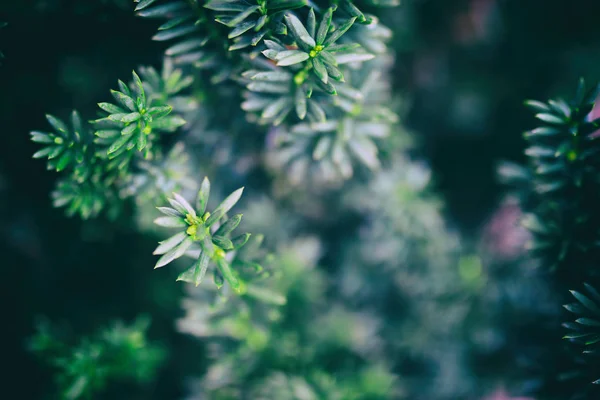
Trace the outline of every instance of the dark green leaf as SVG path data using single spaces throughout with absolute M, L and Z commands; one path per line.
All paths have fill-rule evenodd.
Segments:
M 230 239 L 220 236 L 216 235 L 212 237 L 213 244 L 214 244 L 222 249 L 226 251 L 232 250 L 233 248 L 233 244 Z
M 229 195 L 214 211 L 206 221 L 206 225 L 209 226 L 221 219 L 225 213 L 226 213 L 237 203 L 241 196 L 244 188 L 238 189 Z
M 252 234 L 248 233 L 244 233 L 232 239 L 232 243 L 234 247 L 235 250 L 242 248 L 248 241 Z
M 116 140 L 109 148 L 106 154 L 110 154 L 114 153 L 122 147 L 128 142 L 129 138 L 129 136 L 122 136 Z
M 229 21 L 226 25 L 229 27 L 235 27 L 243 21 L 249 16 L 253 13 L 259 10 L 259 6 L 253 6 L 246 9 L 242 12 L 238 14 Z
M 242 214 L 236 214 L 221 225 L 214 235 L 217 236 L 223 236 L 223 237 L 227 235 L 235 229 L 240 223 L 242 218 Z
M 328 76 L 327 71 L 323 63 L 319 58 L 320 57 L 316 57 L 312 59 L 313 70 L 315 74 L 323 83 L 327 84 L 328 82 Z
M 152 107 L 147 111 L 153 118 L 158 119 L 159 119 L 171 113 L 173 107 L 169 106 L 155 106 L 157 107 Z
M 69 130 L 67 126 L 60 120 L 51 115 L 47 114 L 46 118 L 52 127 L 58 132 L 65 134 L 67 134 Z
M 208 268 L 210 258 L 205 252 L 201 252 L 199 257 L 197 261 L 187 270 L 182 273 L 178 276 L 177 281 L 182 281 L 195 284 L 195 286 L 199 286 L 203 279 Z
M 296 64 L 304 61 L 309 58 L 309 54 L 304 52 L 295 50 L 284 52 L 279 53 L 277 59 L 278 59 L 277 64 L 279 66 L 287 66 Z M 282 55 L 284 56 L 279 56 Z
M 228 263 L 224 258 L 218 258 L 216 260 L 219 271 L 223 277 L 235 291 L 239 291 L 241 286 L 239 280 L 235 276 Z
M 204 5 L 204 7 L 215 11 L 237 11 L 239 12 L 245 10 L 247 7 L 247 3 L 239 0 L 233 0 L 231 1 L 211 1 Z
M 154 224 L 164 227 L 172 228 L 181 227 L 186 227 L 188 226 L 186 222 L 180 217 L 176 217 L 164 216 L 165 217 L 160 217 L 154 220 Z
M 527 100 L 526 102 L 525 100 L 525 105 L 532 108 L 545 113 L 550 111 L 550 110 L 549 106 L 544 103 L 534 100 Z
M 305 27 L 295 15 L 289 13 L 285 15 L 285 21 L 292 34 L 300 46 L 301 47 L 308 51 L 316 46 L 316 42 L 309 34 Z
M 312 7 L 309 11 L 307 23 L 307 30 L 309 35 L 314 38 L 316 33 L 316 19 L 315 15 L 314 10 Z
M 104 103 L 98 103 L 98 106 L 103 110 L 111 114 L 122 114 L 127 113 L 127 111 L 117 106 L 110 103 L 102 102 Z
M 326 47 L 330 45 L 335 43 L 353 24 L 356 19 L 356 17 L 354 17 L 342 23 L 322 44 Z
M 553 124 L 563 124 L 565 121 L 559 117 L 552 114 L 544 113 L 538 113 L 540 114 L 536 114 L 536 118 L 537 118 L 545 122 Z
M 188 236 L 186 232 L 180 232 L 161 242 L 159 242 L 159 246 L 154 250 L 153 255 L 161 255 L 166 253 L 170 251 L 177 246 L 187 238 Z
M 237 37 L 243 34 L 256 26 L 256 22 L 254 21 L 250 21 L 252 22 L 244 22 L 237 26 L 229 33 L 228 38 L 232 39 Z
M 131 111 L 136 111 L 136 108 L 135 103 L 133 99 L 127 95 L 118 91 L 112 90 L 111 89 L 111 93 L 115 99 L 116 100 L 124 107 L 125 107 Z
M 583 325 L 590 326 L 600 327 L 600 321 L 589 318 L 583 317 L 585 318 L 580 318 L 576 320 L 576 322 Z
M 156 264 L 154 268 L 159 268 L 164 266 L 168 264 L 174 260 L 181 257 L 186 251 L 193 243 L 193 238 L 188 237 L 176 247 L 161 257 Z
M 331 24 L 333 12 L 333 8 L 329 8 L 324 15 L 319 25 L 319 26 L 316 38 L 316 44 L 322 45 L 325 40 Z
M 197 30 L 197 25 L 182 25 L 166 30 L 160 31 L 153 36 L 153 40 L 160 41 L 164 41 L 172 39 L 186 35 Z
M 600 309 L 594 302 L 584 295 L 576 291 L 570 290 L 571 294 L 583 305 L 591 311 L 597 314 L 600 314 Z
M 208 200 L 210 193 L 210 183 L 207 177 L 205 177 L 202 182 L 201 187 L 198 193 L 196 201 L 196 207 L 198 212 L 201 216 L 205 213 Z

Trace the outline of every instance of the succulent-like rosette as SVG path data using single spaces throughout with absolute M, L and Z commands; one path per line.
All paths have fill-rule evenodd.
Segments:
M 225 215 L 239 200 L 243 191 L 243 187 L 231 193 L 212 213 L 205 211 L 210 193 L 210 181 L 205 177 L 198 194 L 195 208 L 184 198 L 176 193 L 169 201 L 171 207 L 158 207 L 159 211 L 165 215 L 156 219 L 155 223 L 160 226 L 171 228 L 180 228 L 179 232 L 159 244 L 153 253 L 161 256 L 157 262 L 155 268 L 162 267 L 181 257 L 189 251 L 197 251 L 196 262 L 184 272 L 179 275 L 178 280 L 195 283 L 196 287 L 201 283 L 211 262 L 217 265 L 214 274 L 215 283 L 220 287 L 225 280 L 236 292 L 240 293 L 244 291 L 244 286 L 237 273 L 232 268 L 228 254 L 243 247 L 249 239 L 250 233 L 245 233 L 231 238 L 231 234 L 242 220 L 242 213 L 229 218 Z

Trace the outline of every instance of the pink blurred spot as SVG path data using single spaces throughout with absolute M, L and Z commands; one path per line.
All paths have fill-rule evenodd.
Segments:
M 522 211 L 516 199 L 507 199 L 491 217 L 483 228 L 482 244 L 486 252 L 499 261 L 510 261 L 522 256 L 525 252 L 525 244 L 530 238 L 530 234 L 528 230 L 521 225 L 520 221 L 523 215 Z
M 600 118 L 600 98 L 598 98 L 595 103 L 594 106 L 589 114 L 588 113 L 587 119 L 588 121 L 592 121 L 596 119 Z M 595 138 L 600 136 L 600 129 L 599 129 L 590 134 L 590 137 Z
M 490 21 L 496 5 L 496 0 L 471 0 L 468 10 L 457 15 L 455 20 L 454 31 L 455 36 L 458 41 L 463 44 L 471 44 L 486 39 L 490 33 Z
M 489 396 L 485 397 L 480 400 L 535 400 L 535 399 L 528 397 L 512 397 L 505 389 L 501 387 Z

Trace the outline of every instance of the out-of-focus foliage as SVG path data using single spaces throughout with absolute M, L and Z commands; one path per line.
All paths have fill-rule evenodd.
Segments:
M 448 230 L 442 218 L 440 201 L 429 191 L 431 173 L 426 165 L 401 157 L 395 157 L 388 167 L 366 186 L 357 185 L 346 191 L 345 200 L 349 206 L 360 212 L 365 222 L 360 228 L 354 245 L 347 245 L 339 273 L 340 287 L 346 303 L 372 314 L 376 310 L 382 323 L 381 330 L 385 342 L 386 352 L 398 375 L 412 383 L 407 398 L 416 399 L 451 399 L 466 396 L 472 389 L 467 366 L 469 356 L 460 327 L 464 325 L 469 306 L 465 300 L 483 284 L 481 266 L 477 257 L 461 256 L 461 245 L 456 234 Z
M 0 22 L 0 29 L 5 27 L 8 24 L 5 22 Z M 0 62 L 4 57 L 4 55 L 1 50 L 0 53 Z
M 382 344 L 376 333 L 380 324 L 371 314 L 352 311 L 328 298 L 326 278 L 315 266 L 321 252 L 317 238 L 304 238 L 280 248 L 271 260 L 274 276 L 263 284 L 259 293 L 270 293 L 262 296 L 226 298 L 203 291 L 190 291 L 184 302 L 186 316 L 177 322 L 181 331 L 208 341 L 212 363 L 203 379 L 191 383 L 192 392 L 188 399 L 204 398 L 225 399 L 233 398 L 330 399 L 385 399 L 400 395 L 397 379 L 381 359 Z M 273 304 L 271 292 L 287 297 L 286 304 Z
M 119 321 L 93 336 L 81 338 L 75 342 L 71 339 L 63 337 L 57 330 L 46 321 L 42 321 L 38 324 L 37 333 L 30 339 L 29 348 L 56 370 L 56 379 L 61 399 L 71 400 L 96 398 L 109 384 L 121 381 L 131 381 L 141 384 L 148 384 L 154 379 L 158 368 L 165 358 L 165 350 L 157 344 L 149 343 L 146 337 L 149 322 L 148 318 L 139 318 L 129 326 Z

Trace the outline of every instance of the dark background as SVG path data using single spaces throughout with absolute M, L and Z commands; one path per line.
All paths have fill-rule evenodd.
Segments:
M 46 171 L 43 162 L 30 158 L 37 147 L 29 141 L 28 131 L 46 129 L 45 112 L 62 117 L 76 107 L 83 115 L 94 117 L 96 102 L 107 100 L 108 90 L 139 65 L 160 65 L 162 46 L 150 40 L 157 24 L 133 17 L 132 2 L 112 0 L 28 0 L 18 1 L 0 0 L 0 19 L 10 25 L 0 30 L 0 50 L 5 54 L 0 73 L 0 295 L 3 312 L 1 336 L 3 367 L 1 398 L 40 399 L 50 383 L 49 370 L 39 364 L 25 349 L 37 315 L 69 323 L 77 333 L 94 331 L 116 316 L 129 320 L 142 310 L 153 316 L 152 338 L 160 338 L 172 351 L 155 387 L 156 398 L 174 398 L 181 395 L 181 377 L 201 368 L 189 354 L 201 353 L 198 343 L 174 332 L 173 321 L 179 314 L 178 285 L 163 285 L 165 274 L 147 274 L 154 242 L 127 229 L 126 220 L 117 227 L 98 221 L 85 223 L 64 217 L 63 211 L 52 208 L 49 197 L 57 175 Z M 600 44 L 600 2 L 593 0 L 408 0 L 391 20 L 397 57 L 394 80 L 398 93 L 404 96 L 407 113 L 403 120 L 422 142 L 423 153 L 433 166 L 436 185 L 446 201 L 448 218 L 468 237 L 475 237 L 503 194 L 495 178 L 495 164 L 502 159 L 522 159 L 522 131 L 534 125 L 530 113 L 522 107 L 523 99 L 572 94 L 581 75 L 592 82 L 599 76 Z

